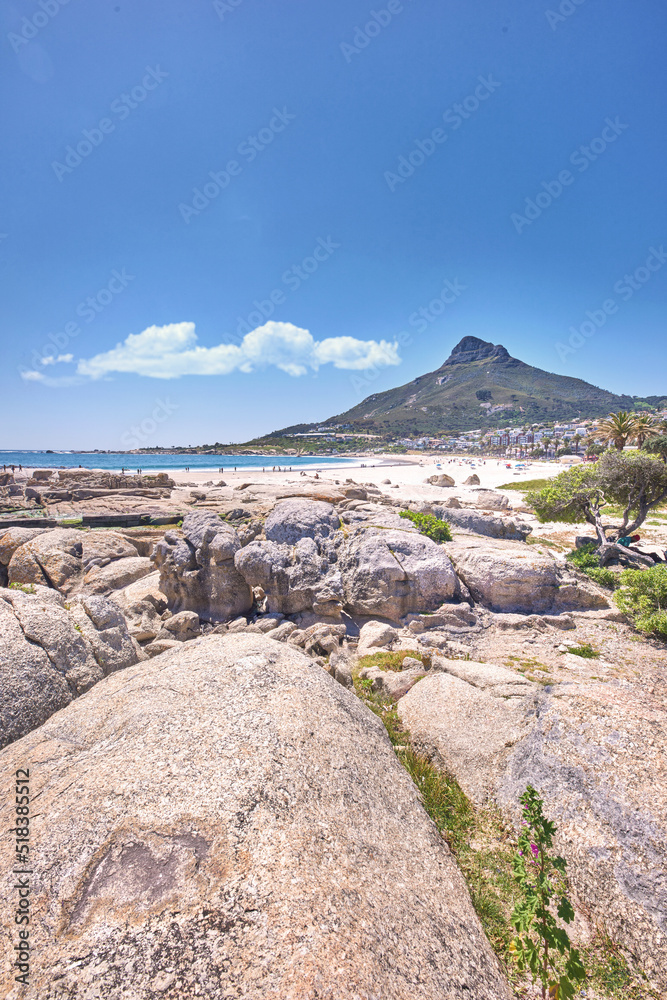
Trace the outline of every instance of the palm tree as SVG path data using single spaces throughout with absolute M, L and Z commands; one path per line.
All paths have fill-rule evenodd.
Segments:
M 638 447 L 642 448 L 646 439 L 654 435 L 657 428 L 657 423 L 654 417 L 648 413 L 640 413 L 635 420 L 635 436 Z
M 611 413 L 607 419 L 600 421 L 598 429 L 602 436 L 603 440 L 611 442 L 617 450 L 622 451 L 628 441 L 635 436 L 636 420 L 635 415 L 624 411 L 620 411 L 617 413 Z
M 578 455 L 579 453 L 579 445 L 582 440 L 582 436 L 576 432 L 571 439 L 575 447 L 575 454 Z

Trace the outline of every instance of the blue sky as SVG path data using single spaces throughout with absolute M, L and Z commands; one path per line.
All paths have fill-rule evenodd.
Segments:
M 322 419 L 440 365 L 461 337 L 472 334 L 503 345 L 522 360 L 621 392 L 666 395 L 664 316 L 667 281 L 664 54 L 667 12 L 661 0 L 525 0 L 520 6 L 507 0 L 415 0 L 311 2 L 304 0 L 97 0 L 13 0 L 0 7 L 4 125 L 0 237 L 1 322 L 0 447 L 118 448 L 135 443 L 148 445 L 238 441 L 296 422 Z

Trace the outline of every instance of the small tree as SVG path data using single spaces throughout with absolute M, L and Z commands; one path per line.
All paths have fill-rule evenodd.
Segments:
M 526 500 L 534 509 L 540 521 L 555 521 L 569 523 L 585 521 L 595 527 L 598 540 L 598 555 L 601 566 L 615 558 L 641 565 L 650 565 L 650 559 L 630 552 L 613 542 L 621 536 L 632 534 L 644 522 L 650 510 L 667 500 L 667 464 L 642 452 L 625 454 L 617 451 L 607 451 L 595 465 L 576 467 L 561 473 L 540 490 L 527 493 Z M 605 528 L 602 522 L 603 508 L 611 503 L 622 506 L 624 510 L 622 524 L 616 528 Z M 611 530 L 614 535 L 614 541 L 610 541 L 606 533 Z
M 667 436 L 663 435 L 657 435 L 650 438 L 644 443 L 644 450 L 649 453 L 658 455 L 662 458 L 663 462 L 667 463 Z
M 584 980 L 586 975 L 578 950 L 572 946 L 566 930 L 558 923 L 556 916 L 567 925 L 574 919 L 574 910 L 566 894 L 566 862 L 562 857 L 549 855 L 557 827 L 543 816 L 543 803 L 535 789 L 529 785 L 520 800 L 523 806 L 522 830 L 518 842 L 518 852 L 513 861 L 514 874 L 522 891 L 522 897 L 515 907 L 512 916 L 512 921 L 517 933 L 509 948 L 521 971 L 528 969 L 534 982 L 540 982 L 543 1000 L 549 995 L 557 1000 L 569 1000 L 575 995 L 576 984 Z

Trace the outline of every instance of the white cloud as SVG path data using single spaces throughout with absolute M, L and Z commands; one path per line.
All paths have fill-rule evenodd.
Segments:
M 237 370 L 247 373 L 272 365 L 293 376 L 303 375 L 329 363 L 340 369 L 362 370 L 366 368 L 400 364 L 397 342 L 364 341 L 344 336 L 315 341 L 309 331 L 287 323 L 269 321 L 246 335 L 239 345 L 221 344 L 209 348 L 198 345 L 194 323 L 187 322 L 150 327 L 139 334 L 132 334 L 111 350 L 78 362 L 77 375 L 99 380 L 113 372 L 132 373 L 154 378 L 170 379 L 186 375 L 225 375 Z M 62 356 L 57 360 L 69 360 L 69 356 Z

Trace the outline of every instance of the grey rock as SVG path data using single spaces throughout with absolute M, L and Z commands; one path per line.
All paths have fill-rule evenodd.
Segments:
M 523 541 L 532 532 L 532 526 L 514 519 L 481 514 L 479 511 L 466 508 L 457 509 L 449 507 L 439 506 L 433 508 L 435 516 L 455 527 L 493 538 Z
M 510 503 L 507 496 L 495 490 L 485 489 L 474 489 L 476 505 L 478 508 L 488 510 L 499 510 L 501 511 L 509 509 Z
M 609 603 L 596 586 L 573 578 L 565 568 L 537 546 L 499 540 L 468 538 L 448 544 L 447 549 L 459 576 L 469 589 L 474 599 L 496 612 L 538 613 L 568 611 L 575 609 L 607 607 Z
M 121 670 L 136 663 L 145 657 L 137 643 L 130 635 L 127 623 L 118 606 L 107 598 L 97 595 L 76 598 L 70 608 L 70 613 L 91 645 L 93 656 L 105 675 Z
M 265 594 L 267 610 L 288 615 L 312 609 L 319 601 L 320 595 L 326 598 L 328 603 L 340 604 L 341 586 L 335 570 L 331 571 L 331 553 L 324 537 L 313 538 L 306 535 L 293 544 L 280 544 L 270 540 L 252 542 L 235 554 L 235 566 L 243 578 L 250 587 L 261 587 Z M 315 503 L 311 506 L 328 506 Z M 301 505 L 307 501 L 297 501 Z
M 289 621 L 283 621 L 276 628 L 268 633 L 272 639 L 279 641 L 286 641 L 297 629 L 296 623 Z
M 154 568 L 150 558 L 135 555 L 130 557 L 122 558 L 112 561 L 103 566 L 92 564 L 86 573 L 83 582 L 84 589 L 90 593 L 106 594 L 111 591 L 123 588 L 152 573 Z
M 455 486 L 455 480 L 450 476 L 446 474 L 436 474 L 429 477 L 425 480 L 425 483 L 439 487 L 451 487 Z
M 51 715 L 88 690 L 110 672 L 136 663 L 143 655 L 128 633 L 127 625 L 118 607 L 101 597 L 76 598 L 71 605 L 65 605 L 61 594 L 38 585 L 32 595 L 16 590 L 0 591 L 0 746 L 5 745 L 38 727 Z
M 82 532 L 71 529 L 54 529 L 40 533 L 16 549 L 11 557 L 8 567 L 8 575 L 9 583 L 47 585 L 65 594 L 71 593 L 77 585 L 82 569 Z
M 0 565 L 8 566 L 12 556 L 20 546 L 41 534 L 47 529 L 41 528 L 17 527 L 8 528 L 3 530 L 0 526 Z
M 417 681 L 426 676 L 426 672 L 421 665 L 417 668 L 413 668 L 399 671 L 385 670 L 377 666 L 371 666 L 362 669 L 359 674 L 360 679 L 371 679 L 373 691 L 382 691 L 386 696 L 395 700 L 401 699 L 415 685 Z
M 331 504 L 303 499 L 290 499 L 279 502 L 265 521 L 265 533 L 267 540 L 280 544 L 295 545 L 303 538 L 317 539 L 330 538 L 339 527 L 340 521 Z
M 412 611 L 424 611 L 437 607 L 457 593 L 458 582 L 446 549 L 415 531 L 393 529 L 381 530 L 372 527 L 356 529 L 341 551 L 339 561 L 344 590 L 345 606 L 350 614 L 376 615 L 396 621 Z
M 391 645 L 398 637 L 398 633 L 395 628 L 386 623 L 375 621 L 371 621 L 365 623 L 360 630 L 357 654 L 360 658 L 374 651 L 378 648 L 387 647 Z
M 172 638 L 182 642 L 197 638 L 201 633 L 199 617 L 195 612 L 189 611 L 183 611 L 175 614 L 165 622 L 163 627 L 169 635 Z
M 216 1000 L 241 994 L 249 1000 L 307 997 L 443 1000 L 510 1000 L 511 993 L 474 912 L 461 875 L 442 837 L 422 807 L 418 790 L 398 761 L 381 722 L 353 695 L 300 653 L 262 636 L 210 636 L 142 664 L 129 675 L 110 677 L 27 739 L 2 752 L 0 765 L 7 784 L 28 758 L 38 777 L 39 810 L 49 821 L 35 824 L 30 847 L 41 862 L 33 877 L 33 920 L 39 929 L 40 959 L 32 968 L 31 989 L 44 1000 L 65 996 L 81 1000 L 93 990 L 101 1000 L 116 998 L 130 986 L 134 997 L 203 995 Z M 0 871 L 0 894 L 11 899 L 15 876 L 7 865 Z M 11 966 L 6 962 L 2 985 L 13 987 Z
M 178 640 L 172 639 L 156 639 L 144 647 L 144 652 L 151 658 L 166 652 L 171 649 L 180 647 L 181 645 Z
M 73 694 L 63 674 L 54 668 L 45 651 L 35 643 L 27 642 L 18 620 L 10 603 L 0 598 L 0 747 L 4 747 L 40 725 L 55 712 L 69 704 L 73 698 Z
M 166 596 L 170 609 L 177 612 L 185 610 L 193 611 L 206 621 L 222 621 L 248 611 L 252 605 L 253 597 L 251 589 L 235 568 L 234 557 L 242 546 L 234 529 L 213 512 L 189 513 L 184 520 L 181 533 L 167 531 L 162 541 L 157 544 L 152 558 L 160 571 L 160 589 Z

